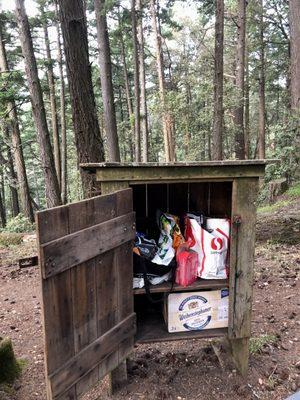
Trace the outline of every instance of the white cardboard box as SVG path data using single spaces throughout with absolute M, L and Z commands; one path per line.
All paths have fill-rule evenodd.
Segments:
M 202 292 L 191 292 L 173 293 L 169 294 L 167 301 L 167 317 L 168 333 L 207 329 L 227 327 L 228 325 L 228 298 L 229 294 L 228 289 L 223 289 L 221 290 L 217 290 Z

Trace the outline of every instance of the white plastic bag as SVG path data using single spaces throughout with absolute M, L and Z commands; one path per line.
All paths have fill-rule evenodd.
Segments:
M 191 248 L 198 253 L 199 258 L 198 277 L 205 279 L 225 279 L 228 277 L 230 232 L 230 222 L 228 219 L 214 218 L 207 218 L 207 230 L 202 228 L 194 218 L 190 220 L 195 243 Z
M 177 221 L 178 217 L 170 214 L 165 213 L 161 213 L 159 217 L 159 221 L 160 235 L 158 243 L 158 250 L 156 254 L 152 260 L 153 263 L 161 265 L 169 265 L 173 259 L 176 251 L 179 245 L 185 241 L 180 231 Z

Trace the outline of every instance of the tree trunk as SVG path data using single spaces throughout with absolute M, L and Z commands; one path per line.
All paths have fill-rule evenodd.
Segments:
M 237 103 L 236 107 L 234 111 L 235 135 L 235 148 L 236 158 L 241 159 L 245 159 L 244 128 L 244 83 L 245 61 L 245 39 L 246 17 L 246 0 L 238 0 L 238 9 L 237 32 L 236 64 L 236 70 L 235 81 L 237 92 Z
M 148 118 L 147 111 L 146 88 L 146 77 L 145 73 L 144 50 L 144 38 L 143 29 L 142 6 L 142 0 L 137 0 L 137 9 L 138 15 L 137 28 L 137 32 L 139 52 L 139 71 L 140 93 L 140 121 L 141 127 L 142 161 L 144 162 L 148 162 Z
M 35 200 L 35 204 L 36 203 L 38 207 L 40 207 L 41 201 L 40 199 L 39 188 L 37 176 L 36 170 L 34 164 L 33 165 L 33 173 L 35 188 L 34 186 L 36 198 Z
M 141 159 L 141 148 L 140 115 L 140 87 L 139 76 L 140 78 L 139 71 L 139 51 L 137 39 L 137 21 L 136 15 L 135 0 L 131 0 L 131 16 L 132 26 L 133 48 L 133 54 L 134 76 L 134 86 L 135 108 L 134 114 L 135 132 L 135 161 L 140 163 Z
M 8 143 L 7 152 L 8 166 L 10 178 L 9 186 L 11 195 L 11 208 L 13 217 L 16 217 L 20 212 L 18 196 L 17 185 L 17 178 L 14 167 L 13 160 L 11 152 L 11 148 L 9 144 Z
M 10 101 L 7 105 L 7 114 L 10 119 L 11 129 L 11 147 L 13 155 L 16 171 L 21 203 L 23 214 L 32 222 L 34 221 L 33 212 L 30 198 L 30 194 L 26 170 L 24 159 L 18 118 L 15 101 Z M 5 45 L 2 35 L 2 30 L 0 25 L 0 71 L 9 71 L 9 68 L 7 60 Z
M 247 43 L 246 45 L 245 76 L 245 107 L 244 128 L 245 152 L 245 156 L 248 160 L 250 157 L 250 100 L 249 95 L 250 97 L 249 76 L 249 53 Z
M 294 132 L 294 145 L 295 149 L 294 152 L 296 164 L 296 168 L 299 172 L 300 162 L 300 125 L 299 121 L 300 117 L 300 0 L 289 0 L 289 12 L 290 34 L 290 74 L 291 102 L 292 124 L 292 128 Z
M 290 68 L 291 72 L 290 76 L 291 78 L 291 109 L 299 115 L 300 107 L 300 4 L 299 0 L 289 0 L 289 11 L 290 33 L 290 40 L 291 64 Z
M 11 197 L 11 210 L 14 217 L 20 213 L 18 196 L 17 185 L 17 177 L 15 172 L 12 154 L 11 149 L 11 143 L 9 131 L 9 127 L 5 121 L 3 123 L 3 137 L 5 145 L 6 154 L 8 155 L 6 160 L 1 152 L 0 157 L 0 161 L 3 165 L 7 165 L 7 169 L 8 183 L 10 191 Z
M 110 161 L 120 161 L 120 156 L 118 140 L 116 117 L 115 111 L 113 87 L 112 80 L 111 59 L 109 39 L 107 26 L 106 15 L 105 0 L 95 0 L 95 7 L 97 27 L 97 34 L 99 53 L 99 61 L 100 71 L 101 87 L 103 103 L 105 123 L 105 127 L 108 147 L 108 156 Z
M 22 51 L 25 61 L 25 67 L 29 88 L 32 106 L 32 110 L 37 133 L 37 137 L 39 145 L 41 162 L 45 181 L 46 202 L 48 207 L 56 206 L 61 204 L 60 194 L 58 181 L 55 169 L 54 159 L 52 151 L 45 110 L 43 100 L 41 87 L 38 75 L 36 60 L 34 54 L 32 41 L 29 24 L 24 5 L 24 0 L 16 0 L 16 16 L 19 29 Z
M 83 5 L 82 0 L 59 0 L 60 17 L 62 30 L 67 70 L 71 100 L 72 112 L 77 153 L 79 163 L 96 162 L 100 162 L 104 160 L 104 151 L 97 116 L 92 81 L 88 50 L 87 30 Z M 96 184 L 94 175 L 90 175 L 82 169 L 80 169 L 84 195 L 91 197 Z
M 53 143 L 54 157 L 55 167 L 59 183 L 61 186 L 61 160 L 60 147 L 59 134 L 58 121 L 56 99 L 55 82 L 54 78 L 53 65 L 52 66 L 53 61 L 51 55 L 50 42 L 48 33 L 47 20 L 42 7 L 41 12 L 43 19 L 43 25 L 45 45 L 46 50 L 47 72 L 47 76 L 49 89 L 50 101 L 51 119 L 52 131 Z
M 4 227 L 6 226 L 6 215 L 5 200 L 2 195 L 3 191 L 4 182 L 3 181 L 3 175 L 1 174 L 2 175 L 1 178 L 2 178 L 0 184 L 0 210 L 1 226 Z
M 222 160 L 223 156 L 223 138 L 224 122 L 223 99 L 223 54 L 224 44 L 223 46 L 224 38 L 224 0 L 215 0 L 216 15 L 215 28 L 215 58 L 214 81 L 214 114 L 212 138 L 212 160 Z
M 66 117 L 65 94 L 65 85 L 63 69 L 63 59 L 61 41 L 61 33 L 59 23 L 59 16 L 57 0 L 55 0 L 56 27 L 57 35 L 57 58 L 59 70 L 60 86 L 60 120 L 61 128 L 60 126 L 61 134 L 61 193 L 62 203 L 65 204 L 67 203 L 67 148 L 66 125 Z
M 124 82 L 128 113 L 129 117 L 129 121 L 132 132 L 132 137 L 130 137 L 130 141 L 129 145 L 131 154 L 131 158 L 133 162 L 133 149 L 132 140 L 135 136 L 134 118 L 132 105 L 130 91 L 129 79 L 127 69 L 127 65 L 125 52 L 123 36 L 121 31 L 120 38 L 120 42 L 121 46 L 120 50 L 123 67 Z M 121 29 L 121 21 L 119 16 L 119 25 Z
M 265 159 L 265 54 L 264 31 L 264 20 L 263 13 L 264 11 L 263 0 L 259 0 L 260 12 L 260 56 L 259 54 L 260 60 L 260 67 L 259 90 L 259 130 L 258 151 L 259 159 Z
M 163 58 L 161 42 L 161 36 L 160 36 L 157 24 L 157 20 L 155 4 L 155 0 L 150 0 L 151 15 L 153 32 L 155 36 L 156 56 L 157 71 L 158 75 L 159 92 L 162 111 L 163 129 L 164 146 L 166 162 L 174 161 L 174 155 L 173 140 L 171 130 L 172 128 L 170 122 L 170 114 L 167 108 L 165 96 L 165 83 L 163 62 Z

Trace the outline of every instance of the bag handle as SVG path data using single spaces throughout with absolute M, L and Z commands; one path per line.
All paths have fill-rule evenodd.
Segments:
M 150 291 L 150 283 L 147 276 L 147 272 L 146 267 L 144 262 L 141 262 L 143 270 L 143 274 L 145 289 L 146 294 L 148 299 L 152 304 L 156 304 L 162 301 L 164 299 L 153 299 L 153 298 Z M 172 291 L 174 286 L 176 273 L 176 262 L 172 268 L 171 286 L 170 291 L 166 294 L 170 294 Z M 170 261 L 173 262 L 173 261 L 174 260 Z

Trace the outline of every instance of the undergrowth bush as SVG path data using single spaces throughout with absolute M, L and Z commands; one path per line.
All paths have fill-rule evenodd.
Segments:
M 265 334 L 258 337 L 254 337 L 250 338 L 249 347 L 250 354 L 254 354 L 261 353 L 264 348 L 268 346 L 276 344 L 277 340 L 278 340 L 276 336 L 268 334 Z
M 293 198 L 300 197 L 300 182 L 297 183 L 288 189 L 286 193 L 289 197 L 295 197 Z
M 22 366 L 17 360 L 14 353 L 12 343 L 10 338 L 3 338 L 5 339 L 0 338 L 0 383 L 13 383 L 20 375 L 22 370 Z
M 34 226 L 23 214 L 19 214 L 15 217 L 11 218 L 8 222 L 6 226 L 3 230 L 4 232 L 17 233 L 21 233 L 30 232 L 34 230 Z
M 1 232 L 0 233 L 0 246 L 9 247 L 9 246 L 20 245 L 22 242 L 22 237 L 23 235 L 19 233 Z

